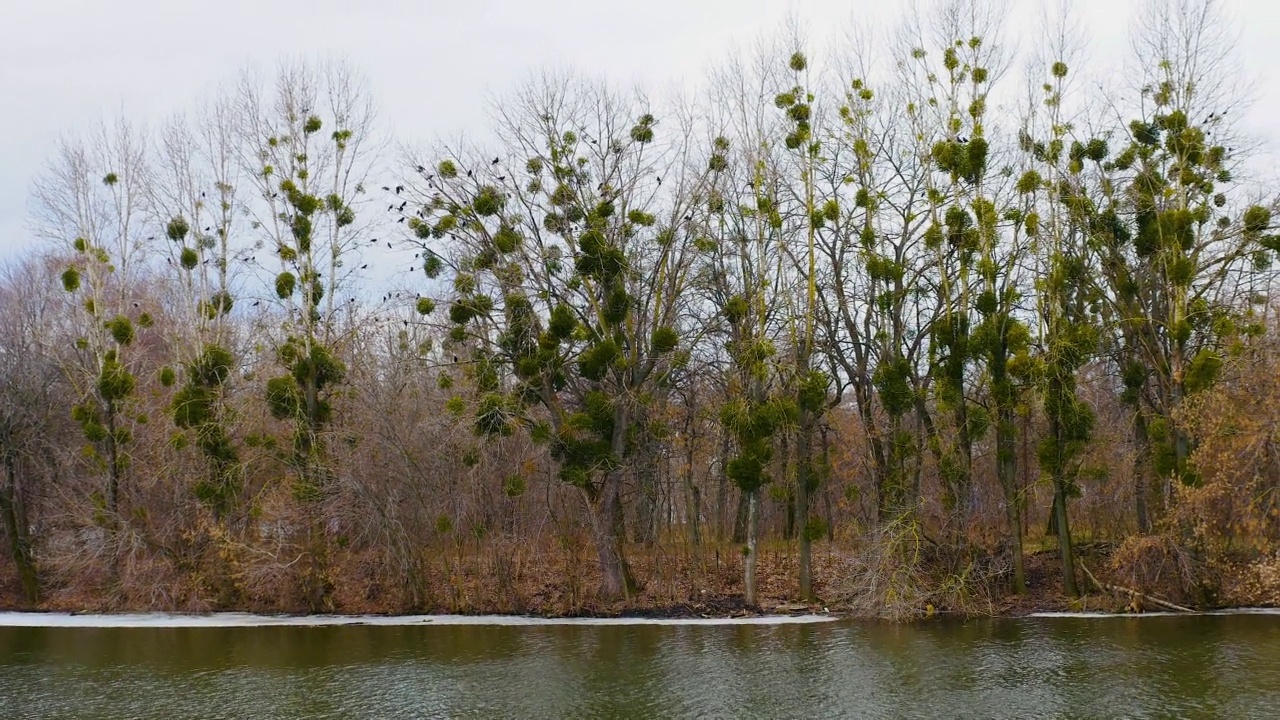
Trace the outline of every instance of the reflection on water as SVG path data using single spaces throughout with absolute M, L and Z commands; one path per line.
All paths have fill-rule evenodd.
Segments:
M 773 626 L 532 626 L 157 628 L 0 628 L 0 717 L 150 718 L 663 717 L 1280 717 L 1280 616 L 1221 616 L 1187 618 L 1037 619 L 939 623 L 909 626 L 851 623 Z

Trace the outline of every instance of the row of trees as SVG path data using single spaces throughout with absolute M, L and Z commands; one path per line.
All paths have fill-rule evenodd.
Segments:
M 910 565 L 928 538 L 943 574 L 963 576 L 993 547 L 1007 548 L 1011 588 L 1025 591 L 1026 514 L 1044 479 L 1068 594 L 1077 595 L 1069 507 L 1106 464 L 1090 456 L 1100 409 L 1126 417 L 1133 464 L 1108 468 L 1133 480 L 1125 514 L 1141 534 L 1161 525 L 1177 486 L 1199 480 L 1190 460 L 1198 442 L 1177 415 L 1187 398 L 1211 387 L 1226 361 L 1261 333 L 1278 237 L 1271 234 L 1275 201 L 1239 179 L 1248 156 L 1214 2 L 1153 3 L 1134 34 L 1138 64 L 1104 97 L 1087 91 L 1073 69 L 1085 59 L 1068 21 L 1047 22 L 1021 78 L 994 3 L 958 0 L 910 22 L 883 48 L 861 37 L 819 64 L 798 32 L 725 62 L 702 93 L 664 105 L 577 76 L 542 75 L 494 106 L 493 139 L 408 152 L 385 185 L 372 179 L 382 154 L 368 97 L 346 68 L 287 67 L 269 89 L 247 81 L 191 121 L 177 120 L 151 135 L 125 125 L 64 146 L 34 190 L 38 226 L 50 250 L 6 278 L 1 514 L 28 598 L 37 598 L 39 557 L 100 557 L 110 588 L 144 556 L 164 558 L 234 604 L 250 556 L 270 556 L 270 573 L 290 573 L 311 610 L 332 606 L 334 548 L 374 550 L 396 568 L 416 604 L 429 593 L 417 569 L 425 539 L 448 533 L 464 496 L 477 539 L 503 515 L 511 535 L 535 540 L 572 494 L 581 496 L 606 599 L 638 592 L 627 543 L 702 542 L 707 523 L 744 545 L 744 597 L 757 603 L 756 560 L 765 509 L 796 548 L 800 599 L 814 599 L 811 543 L 838 535 Z M 358 295 L 361 272 L 383 244 L 415 255 L 408 283 L 373 302 Z M 39 288 L 55 267 L 63 296 Z M 976 528 L 1000 529 L 994 547 Z

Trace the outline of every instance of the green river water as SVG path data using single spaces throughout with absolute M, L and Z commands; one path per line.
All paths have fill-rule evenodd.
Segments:
M 707 717 L 742 718 L 1120 718 L 1280 718 L 1280 614 L 1185 617 L 1053 618 L 937 622 L 902 626 L 848 621 L 777 625 L 458 625 L 454 624 L 216 627 L 0 627 L 0 718 L 401 718 L 434 717 L 521 718 Z

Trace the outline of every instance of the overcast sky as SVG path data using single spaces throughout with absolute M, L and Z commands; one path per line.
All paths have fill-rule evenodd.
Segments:
M 453 136 L 482 121 L 485 97 L 508 90 L 538 68 L 566 66 L 603 74 L 622 83 L 640 83 L 655 90 L 695 82 L 736 43 L 742 45 L 779 28 L 790 13 L 804 21 L 815 41 L 825 41 L 854 18 L 890 22 L 912 6 L 908 0 L 643 0 L 207 0 L 0 0 L 0 239 L 0 259 L 11 258 L 32 247 L 26 209 L 31 181 L 54 151 L 59 135 L 79 133 L 96 121 L 123 113 L 134 121 L 155 125 L 172 113 L 186 109 L 250 65 L 269 67 L 286 56 L 344 57 L 369 77 L 383 121 L 398 137 L 426 141 L 437 136 Z M 1280 2 L 1269 0 L 1225 0 L 1240 26 L 1240 54 L 1250 76 L 1258 80 L 1257 101 L 1248 124 L 1271 144 L 1280 141 L 1280 78 L 1272 70 L 1280 41 Z M 1140 0 L 1080 0 L 1083 22 L 1099 55 L 1117 57 L 1123 49 L 1123 31 Z M 1010 39 L 1031 36 L 1040 0 L 1013 0 Z

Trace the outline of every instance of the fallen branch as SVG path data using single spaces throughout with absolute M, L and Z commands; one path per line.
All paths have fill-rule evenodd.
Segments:
M 1078 562 L 1081 568 L 1093 584 L 1103 591 L 1118 594 L 1126 594 L 1131 597 L 1137 597 L 1154 605 L 1169 610 L 1178 612 L 1191 613 L 1195 612 L 1194 610 L 1134 589 L 1100 582 L 1088 569 L 1082 562 Z

